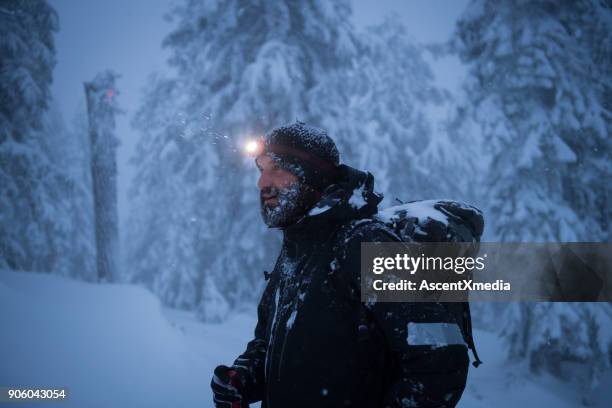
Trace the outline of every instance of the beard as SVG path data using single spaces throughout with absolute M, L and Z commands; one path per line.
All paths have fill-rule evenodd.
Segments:
M 296 182 L 285 188 L 281 189 L 269 187 L 262 190 L 260 194 L 260 203 L 261 213 L 264 223 L 271 228 L 284 228 L 296 222 L 308 212 L 316 202 L 317 198 L 316 192 L 313 189 L 301 182 Z M 277 200 L 277 204 L 273 206 L 266 205 L 264 201 L 264 196 L 276 196 Z

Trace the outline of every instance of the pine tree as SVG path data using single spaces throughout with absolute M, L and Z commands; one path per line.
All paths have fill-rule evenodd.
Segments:
M 609 188 L 595 182 L 610 178 L 610 168 L 602 163 L 611 157 L 608 133 L 610 111 L 604 104 L 605 72 L 593 58 L 592 44 L 580 38 L 580 28 L 589 14 L 594 19 L 603 18 L 605 11 L 596 12 L 597 2 L 586 1 L 562 6 L 550 1 L 493 3 L 481 1 L 472 3 L 458 25 L 458 48 L 462 59 L 470 65 L 471 79 L 467 92 L 493 163 L 487 178 L 487 196 L 493 200 L 490 212 L 496 234 L 501 240 L 601 241 L 609 234 L 603 211 L 609 211 Z M 599 31 L 600 41 L 609 36 L 609 31 Z M 590 21 L 587 27 L 598 27 L 597 21 Z
M 55 59 L 53 33 L 58 27 L 58 17 L 54 10 L 44 1 L 5 1 L 0 6 L 0 227 L 0 267 L 21 270 L 49 271 L 55 268 L 61 256 L 52 244 L 54 235 L 63 232 L 61 202 L 52 188 L 57 181 L 57 172 L 44 148 L 45 130 L 44 116 L 50 100 L 50 87 Z
M 456 102 L 449 92 L 436 86 L 434 76 L 425 57 L 427 48 L 413 40 L 401 22 L 393 16 L 388 16 L 383 22 L 356 34 L 357 53 L 350 66 L 331 74 L 311 92 L 310 98 L 316 121 L 323 124 L 336 139 L 343 161 L 361 169 L 370 171 L 376 176 L 376 189 L 389 198 L 381 205 L 388 206 L 396 204 L 393 197 L 402 201 L 448 197 L 471 202 L 476 198 L 474 178 L 476 167 L 473 160 L 466 159 L 475 155 L 477 145 L 470 134 L 459 132 L 454 127 L 458 121 L 454 112 Z
M 129 277 L 132 281 L 141 282 L 152 288 L 155 279 L 176 286 L 180 283 L 168 283 L 169 278 L 180 280 L 183 276 L 176 271 L 168 235 L 169 231 L 178 227 L 168 217 L 176 218 L 177 207 L 186 202 L 182 194 L 184 187 L 173 178 L 174 163 L 180 163 L 179 157 L 186 143 L 182 143 L 184 131 L 184 120 L 174 114 L 179 94 L 174 82 L 151 76 L 144 98 L 143 108 L 134 116 L 133 125 L 143 133 L 132 164 L 138 166 L 130 191 L 131 216 L 128 218 L 126 247 L 128 251 Z M 179 305 L 174 299 L 179 288 L 158 291 L 164 301 L 172 305 Z M 160 279 L 162 273 L 168 273 L 168 279 Z M 172 298 L 165 298 L 169 293 Z M 188 262 L 189 258 L 183 261 Z
M 376 188 L 387 195 L 391 192 L 397 197 L 414 187 L 414 159 L 429 139 L 430 129 L 426 129 L 421 138 L 416 138 L 417 128 L 430 126 L 424 120 L 423 113 L 412 98 L 418 96 L 423 98 L 423 105 L 436 98 L 436 94 L 421 92 L 431 79 L 431 73 L 422 60 L 419 49 L 407 37 L 405 29 L 398 20 L 388 18 L 385 22 L 359 33 L 356 57 L 351 65 L 334 76 L 330 76 L 316 87 L 310 99 L 317 117 L 334 136 L 344 162 L 375 173 L 377 183 Z M 423 80 L 420 84 L 410 80 L 416 78 Z M 329 106 L 335 106 L 337 111 L 330 111 Z
M 66 176 L 68 181 L 65 193 L 69 205 L 67 218 L 70 222 L 70 232 L 67 238 L 71 264 L 69 276 L 88 281 L 97 281 L 97 274 L 95 260 L 96 256 L 94 223 L 93 190 L 91 175 L 91 156 L 88 124 L 84 100 L 79 109 L 74 116 L 70 125 L 64 132 L 62 142 L 56 145 L 62 146 L 62 155 L 58 162 L 66 166 Z
M 470 77 L 466 91 L 470 104 L 466 109 L 480 127 L 483 142 L 487 147 L 490 167 L 482 176 L 486 196 L 493 202 L 486 212 L 493 239 L 505 241 L 609 241 L 610 197 L 609 192 L 611 143 L 610 138 L 610 83 L 610 5 L 596 1 L 560 2 L 541 0 L 536 1 L 473 1 L 458 23 L 455 46 L 464 62 L 469 65 Z M 509 345 L 510 357 L 528 358 L 533 369 L 545 368 L 558 373 L 554 365 L 566 359 L 584 363 L 590 369 L 586 388 L 591 391 L 604 368 L 609 368 L 609 360 L 601 357 L 611 352 L 612 337 L 607 331 L 611 316 L 610 304 L 544 304 L 512 304 L 508 310 L 508 318 L 502 333 Z
M 90 180 L 88 180 L 88 149 L 84 149 L 85 132 L 68 130 L 56 104 L 51 97 L 50 86 L 55 59 L 53 36 L 59 25 L 55 11 L 44 1 L 14 2 L 0 4 L 0 113 L 0 188 L 2 192 L 0 200 L 0 267 L 18 270 L 50 272 L 87 280 L 93 280 L 92 258 L 94 254 L 92 245 Z
M 48 264 L 44 270 L 71 277 L 91 281 L 95 280 L 94 261 L 95 257 L 94 236 L 92 225 L 93 216 L 88 138 L 88 133 L 83 112 L 78 116 L 73 129 L 68 128 L 65 124 L 56 103 L 51 100 L 49 108 L 43 116 L 43 130 L 44 138 L 40 138 L 38 142 L 41 149 L 45 152 L 50 168 L 45 180 L 45 189 L 48 193 L 46 207 L 54 209 L 53 217 L 54 227 L 46 244 L 50 251 L 57 254 L 55 264 Z

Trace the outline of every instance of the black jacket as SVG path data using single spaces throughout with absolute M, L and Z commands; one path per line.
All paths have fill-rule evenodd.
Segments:
M 469 362 L 466 346 L 457 344 L 437 348 L 425 345 L 412 346 L 407 344 L 407 324 L 416 321 L 452 321 L 452 317 L 441 304 L 376 303 L 367 307 L 359 302 L 360 256 L 360 242 L 398 241 L 397 236 L 381 222 L 372 219 L 382 198 L 373 191 L 373 176 L 342 165 L 343 177 L 339 183 L 327 189 L 320 202 L 309 214 L 293 225 L 285 229 L 282 249 L 258 307 L 258 320 L 253 340 L 248 343 L 246 351 L 235 360 L 233 367 L 243 373 L 246 379 L 245 393 L 249 402 L 262 401 L 262 408 L 387 407 L 438 407 L 455 406 L 464 388 Z

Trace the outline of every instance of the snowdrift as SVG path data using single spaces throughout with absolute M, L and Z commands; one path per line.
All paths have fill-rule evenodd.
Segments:
M 45 387 L 67 387 L 69 395 L 65 402 L 18 403 L 17 407 L 146 407 L 201 408 L 212 407 L 212 396 L 208 385 L 215 365 L 231 363 L 251 338 L 255 324 L 254 316 L 235 314 L 222 324 L 202 324 L 192 313 L 162 308 L 153 294 L 137 286 L 121 284 L 89 284 L 47 274 L 0 271 L 0 386 Z M 475 341 L 484 364 L 477 369 L 470 368 L 468 383 L 459 407 L 468 408 L 553 406 L 563 408 L 582 406 L 579 390 L 574 386 L 546 376 L 539 377 L 529 374 L 525 366 L 508 363 L 505 348 L 496 335 L 476 330 Z M 599 389 L 607 395 L 594 396 L 591 406 L 610 406 L 612 397 L 608 391 L 612 380 L 606 377 L 606 384 Z
M 0 385 L 29 387 L 38 386 L 68 388 L 69 398 L 63 403 L 18 404 L 21 406 L 106 407 L 206 407 L 211 405 L 209 382 L 213 366 L 227 360 L 238 351 L 224 345 L 220 348 L 204 348 L 204 344 L 213 342 L 200 332 L 200 345 L 190 342 L 184 327 L 177 327 L 162 315 L 158 300 L 145 289 L 131 285 L 111 284 L 88 284 L 46 274 L 0 271 Z M 217 337 L 216 342 L 223 344 Z

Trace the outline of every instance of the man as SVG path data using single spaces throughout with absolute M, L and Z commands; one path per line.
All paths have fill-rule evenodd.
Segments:
M 359 301 L 360 242 L 391 242 L 400 240 L 384 223 L 372 219 L 383 196 L 374 192 L 374 176 L 339 164 L 339 153 L 332 139 L 322 130 L 298 123 L 273 129 L 264 139 L 263 151 L 255 158 L 260 175 L 261 212 L 266 225 L 283 230 L 283 246 L 258 307 L 258 320 L 253 338 L 231 367 L 220 366 L 215 369 L 212 385 L 216 407 L 246 407 L 250 403 L 262 400 L 262 408 L 387 407 L 451 407 L 456 405 L 464 388 L 469 361 L 466 344 L 409 344 L 407 333 L 410 322 L 455 321 L 441 304 L 376 303 L 366 306 Z

